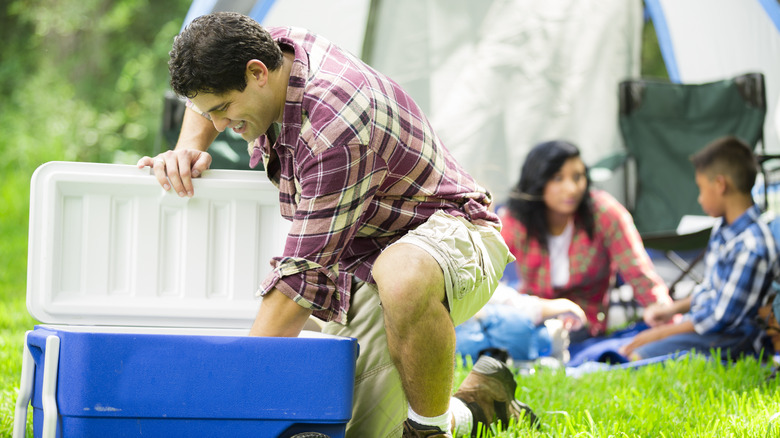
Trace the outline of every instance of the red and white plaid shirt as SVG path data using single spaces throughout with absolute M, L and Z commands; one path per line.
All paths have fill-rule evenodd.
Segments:
M 528 238 L 525 226 L 504 209 L 500 213 L 503 226 L 501 233 L 515 257 L 520 279 L 520 292 L 547 298 L 567 298 L 581 306 L 586 313 L 592 334 L 602 333 L 605 327 L 605 321 L 599 319 L 598 314 L 605 311 L 608 291 L 612 280 L 617 272 L 633 287 L 635 297 L 641 305 L 646 306 L 654 302 L 671 303 L 667 286 L 654 269 L 629 212 L 614 198 L 606 192 L 592 189 L 594 220 L 594 239 L 589 238 L 579 218 L 575 218 L 574 233 L 569 249 L 569 283 L 561 288 L 553 288 L 551 280 L 550 260 L 547 252 L 536 240 Z
M 281 131 L 275 143 L 271 145 L 266 135 L 255 141 L 252 157 L 253 166 L 263 159 L 269 178 L 280 188 L 281 214 L 292 223 L 283 254 L 272 260 L 272 271 L 261 284 L 259 293 L 263 295 L 275 287 L 323 320 L 346 323 L 353 276 L 370 282 L 372 264 L 382 249 L 441 210 L 477 223 L 499 226 L 499 218 L 488 209 L 491 197 L 457 163 L 438 138 L 420 109 L 399 85 L 325 39 L 300 29 L 286 28 L 268 28 L 269 32 L 282 47 L 294 50 L 295 58 L 289 81 Z

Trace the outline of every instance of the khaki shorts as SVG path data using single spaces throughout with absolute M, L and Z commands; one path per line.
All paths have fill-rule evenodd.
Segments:
M 335 335 L 357 338 L 360 347 L 356 370 L 352 418 L 347 427 L 346 438 L 400 437 L 402 433 L 402 423 L 407 417 L 407 404 L 398 372 L 393 363 L 388 350 L 382 310 L 376 285 L 360 282 L 353 287 L 347 325 L 332 323 L 325 324 L 323 332 Z M 463 219 L 440 212 L 396 242 L 413 244 L 424 249 L 438 261 L 444 274 L 446 291 L 450 312 L 454 325 L 458 325 L 472 316 L 488 301 L 496 287 L 505 267 L 513 258 L 499 232 L 494 227 L 474 225 Z

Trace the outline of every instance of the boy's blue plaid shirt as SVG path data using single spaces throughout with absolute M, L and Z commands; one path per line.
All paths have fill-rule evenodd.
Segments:
M 723 219 L 716 224 L 710 238 L 705 259 L 706 269 L 704 281 L 693 289 L 690 311 L 684 316 L 693 322 L 696 332 L 702 334 L 718 332 L 739 335 L 756 335 L 755 345 L 757 352 L 764 343 L 764 335 L 756 322 L 757 309 L 762 305 L 771 284 L 773 268 L 778 260 L 776 244 L 768 226 L 759 219 L 760 211 L 755 204 L 731 224 L 726 224 Z

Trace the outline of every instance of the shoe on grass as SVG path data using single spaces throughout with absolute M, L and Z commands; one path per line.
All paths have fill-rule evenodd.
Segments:
M 503 428 L 508 427 L 511 418 L 516 425 L 525 420 L 532 425 L 537 425 L 537 419 L 531 408 L 515 399 L 515 393 L 517 384 L 512 373 L 506 364 L 490 356 L 480 356 L 454 396 L 464 402 L 471 411 L 473 416 L 472 436 L 475 437 L 479 422 L 483 424 L 483 430 L 489 425 L 500 421 Z
M 445 432 L 438 427 L 421 425 L 411 420 L 407 419 L 403 424 L 403 438 L 452 438 L 452 435 Z

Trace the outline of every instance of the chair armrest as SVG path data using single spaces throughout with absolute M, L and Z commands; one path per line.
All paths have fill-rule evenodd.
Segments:
M 628 154 L 624 151 L 617 151 L 600 159 L 589 168 L 589 175 L 591 180 L 595 182 L 601 182 L 609 180 L 617 169 L 625 165 L 625 164 L 628 159 Z

